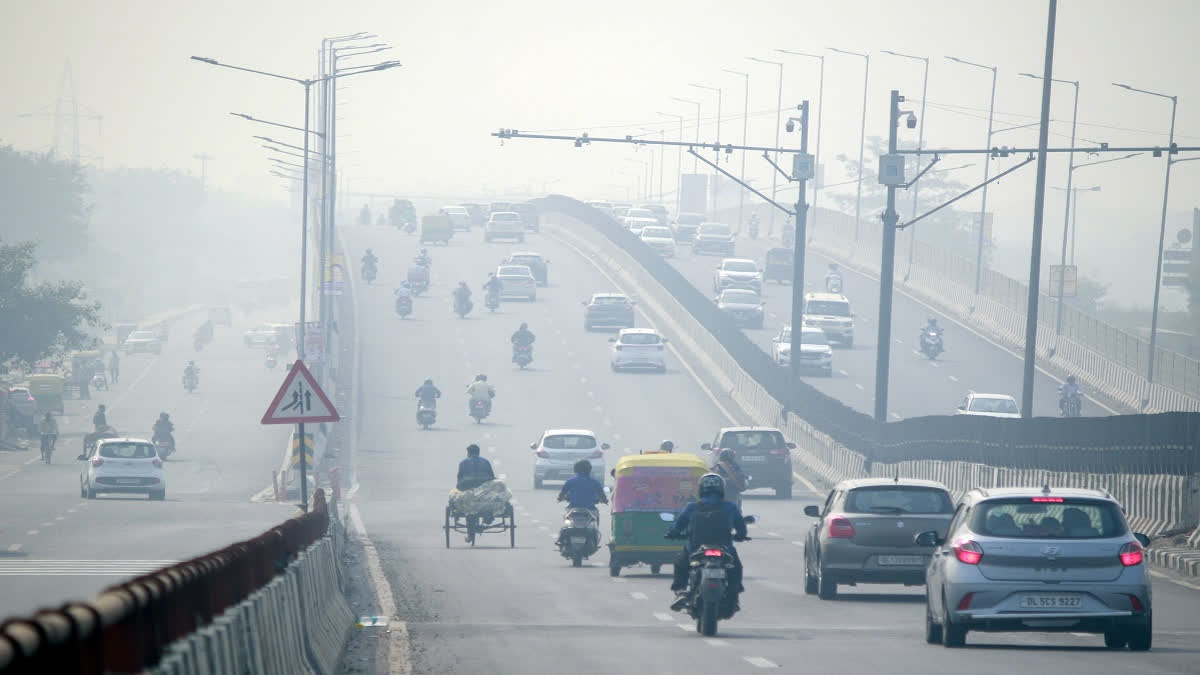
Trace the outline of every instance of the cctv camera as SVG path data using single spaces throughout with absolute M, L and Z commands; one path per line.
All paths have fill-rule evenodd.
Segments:
M 917 127 L 917 118 L 914 113 L 909 113 L 906 119 L 906 124 L 907 128 L 912 129 Z
M 788 120 L 785 127 L 786 131 L 790 133 L 794 131 L 795 127 L 794 121 L 790 120 Z

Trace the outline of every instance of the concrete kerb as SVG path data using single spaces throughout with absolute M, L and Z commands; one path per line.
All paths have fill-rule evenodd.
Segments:
M 715 338 L 694 319 L 637 261 L 587 226 L 569 227 L 547 223 L 547 233 L 570 242 L 606 264 L 615 275 L 631 285 L 625 291 L 636 296 L 659 327 L 676 337 L 678 346 L 697 364 L 720 371 L 715 377 L 730 387 L 723 391 L 758 423 L 782 426 L 790 439 L 798 444 L 793 459 L 830 484 L 843 479 L 865 476 L 863 457 L 814 430 L 805 420 L 792 414 L 783 419 L 782 407 L 741 369 Z M 873 463 L 870 475 L 883 476 L 901 475 L 939 480 L 959 496 L 971 488 L 1022 485 L 1083 485 L 1108 489 L 1131 513 L 1130 519 L 1150 535 L 1170 528 L 1173 523 L 1186 523 L 1193 514 L 1191 493 L 1183 489 L 1186 479 L 1166 476 L 1121 476 L 1007 469 L 971 463 L 926 461 L 889 464 Z

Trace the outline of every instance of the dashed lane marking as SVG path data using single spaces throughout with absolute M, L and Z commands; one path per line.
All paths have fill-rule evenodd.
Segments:
M 662 612 L 656 612 L 652 615 L 660 621 L 669 622 L 673 620 L 672 616 L 666 613 Z
M 644 593 L 640 592 L 631 592 L 630 594 L 633 599 L 638 600 L 647 600 L 648 596 Z
M 747 656 L 743 659 L 755 667 L 762 668 L 779 668 L 779 666 L 773 662 L 763 657 L 751 656 Z
M 839 370 L 838 373 L 843 376 L 849 376 L 849 373 L 845 370 Z
M 22 548 L 22 544 L 16 544 L 8 545 L 7 550 L 10 552 L 18 552 Z
M 893 412 L 890 413 L 890 416 L 898 420 L 902 419 L 902 416 L 897 413 L 893 411 Z
M 929 365 L 932 367 L 936 368 L 940 368 L 942 366 L 935 361 L 929 361 Z
M 26 533 L 27 536 L 31 536 L 39 534 L 39 530 L 35 529 L 31 529 L 33 530 L 28 530 Z
M 541 530 L 549 530 L 550 528 L 544 525 L 538 525 L 538 529 Z
M 958 382 L 959 381 L 957 377 L 953 375 L 949 375 L 948 378 L 952 381 L 954 382 Z
M 716 647 L 721 647 L 728 646 L 728 642 L 720 639 L 712 638 L 705 638 L 704 641 L 708 645 Z
M 797 472 L 793 472 L 793 477 L 798 481 L 804 485 L 809 491 L 815 494 L 820 494 L 819 490 L 813 483 L 803 476 Z
M 790 543 L 797 546 L 802 547 L 806 544 L 802 541 L 797 541 L 793 541 Z
M 865 390 L 865 387 L 861 384 L 859 383 L 855 383 L 855 387 L 860 390 Z
M 486 450 L 490 453 L 495 453 L 496 451 L 496 447 L 494 446 L 487 446 Z
M 580 378 L 580 382 L 581 384 L 585 384 L 588 382 L 588 378 L 585 376 L 581 376 Z

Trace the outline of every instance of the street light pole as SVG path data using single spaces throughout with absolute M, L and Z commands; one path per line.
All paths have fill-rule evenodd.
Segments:
M 717 106 L 716 129 L 716 146 L 714 163 L 720 164 L 720 133 L 722 117 L 722 89 L 718 87 L 714 87 L 692 83 L 690 86 L 716 92 L 718 101 Z M 712 206 L 713 218 L 717 217 L 719 189 L 719 174 L 714 168 L 713 172 L 712 193 Z
M 1157 254 L 1156 277 L 1153 301 L 1152 320 L 1147 371 L 1147 390 L 1142 402 L 1143 409 L 1149 404 L 1150 390 L 1153 384 L 1156 356 L 1157 327 L 1159 314 L 1159 308 L 1165 240 L 1165 231 L 1171 171 L 1174 161 L 1172 155 L 1174 148 L 1174 132 L 1177 108 L 1177 97 L 1141 89 L 1124 84 L 1115 83 L 1113 85 L 1129 90 L 1171 100 L 1172 107 L 1167 156 L 1160 223 L 1160 235 Z
M 677 147 L 677 173 L 676 204 L 675 213 L 678 218 L 680 204 L 680 200 L 682 168 L 682 144 Z M 670 113 L 658 112 L 657 114 L 677 119 L 679 126 L 679 142 L 683 143 L 683 116 Z
M 779 146 L 779 136 L 781 129 L 783 74 L 784 63 L 753 57 L 746 57 L 751 61 L 779 66 L 779 83 L 777 100 L 775 134 L 775 146 Z M 772 171 L 772 187 L 771 200 L 777 202 L 777 189 L 778 171 Z M 773 235 L 777 209 L 771 208 L 770 213 L 770 220 L 768 226 L 768 236 Z M 779 153 L 775 152 L 774 157 L 775 164 L 779 163 Z M 742 144 L 745 145 L 745 137 Z
M 818 59 L 820 63 L 818 90 L 818 101 L 816 139 L 814 158 L 813 200 L 812 206 L 813 214 L 810 225 L 814 231 L 819 212 L 819 195 L 823 187 L 823 177 L 821 159 L 822 120 L 823 112 L 823 87 L 825 55 L 821 55 L 781 49 L 776 49 L 779 53 Z
M 701 110 L 702 106 L 701 102 L 693 100 L 676 97 L 670 97 L 675 101 L 691 104 L 696 106 L 696 117 L 695 140 L 698 145 L 700 138 Z M 693 174 L 698 173 L 698 159 L 693 158 Z M 681 125 L 681 134 L 682 132 L 682 123 Z
M 882 218 L 883 223 L 882 252 L 880 271 L 880 287 L 874 417 L 877 424 L 887 423 L 889 386 L 890 356 L 896 227 L 899 217 L 896 207 L 896 183 L 887 184 L 887 206 Z M 897 89 L 890 92 L 888 155 L 895 155 L 898 145 L 898 126 L 902 112 L 899 106 L 905 100 Z
M 792 176 L 798 183 L 798 192 L 794 215 L 796 226 L 793 242 L 793 271 L 791 301 L 791 324 L 789 362 L 792 387 L 793 392 L 801 381 L 801 361 L 804 289 L 805 272 L 807 211 L 805 178 L 801 176 Z M 801 153 L 806 155 L 808 148 L 809 100 L 803 100 L 800 106 Z
M 867 98 L 869 78 L 869 54 L 853 52 L 830 47 L 829 50 L 845 54 L 859 56 L 864 58 L 864 91 L 862 109 L 862 119 L 860 135 L 860 151 L 858 165 L 858 171 L 855 213 L 855 241 L 857 242 L 860 236 L 861 196 L 862 191 L 863 167 L 865 144 L 865 123 L 867 104 Z
M 909 59 L 922 61 L 924 65 L 924 70 L 921 99 L 921 110 L 919 114 L 919 126 L 917 146 L 918 152 L 916 156 L 916 169 L 920 171 L 921 161 L 921 150 L 923 150 L 923 131 L 925 118 L 929 64 L 929 58 L 905 54 L 887 50 L 881 50 L 886 54 Z M 909 240 L 908 263 L 910 270 L 913 262 L 916 236 L 916 224 L 909 228 Z M 913 198 L 912 214 L 910 218 L 914 218 L 918 215 L 919 195 L 919 178 L 914 181 L 912 188 Z
M 990 162 L 985 157 L 984 166 L 984 181 L 982 190 L 977 247 L 976 276 L 974 293 L 976 297 L 980 294 L 982 277 L 983 261 L 984 231 L 988 190 L 988 181 L 990 169 Z M 945 57 L 958 63 L 992 71 L 992 80 L 988 119 L 988 128 L 985 147 L 990 149 L 993 132 L 995 95 L 998 69 L 994 66 L 988 66 L 963 60 L 956 57 L 949 56 Z M 1046 126 L 1046 122 L 1042 122 L 1043 126 Z
M 748 123 L 748 97 L 749 73 L 726 69 L 722 69 L 727 73 L 738 75 L 744 77 L 744 99 L 743 132 L 742 145 L 747 145 Z M 744 206 L 745 190 L 739 187 L 738 231 L 740 232 L 744 219 Z M 746 152 L 741 153 L 741 164 L 739 178 L 741 184 L 745 184 L 745 170 Z

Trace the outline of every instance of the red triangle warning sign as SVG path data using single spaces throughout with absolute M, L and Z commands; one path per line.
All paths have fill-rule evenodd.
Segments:
M 339 420 L 340 416 L 331 402 L 301 360 L 297 360 L 290 369 L 282 385 L 261 420 L 261 424 L 289 424 L 335 422 Z

